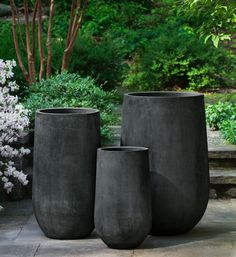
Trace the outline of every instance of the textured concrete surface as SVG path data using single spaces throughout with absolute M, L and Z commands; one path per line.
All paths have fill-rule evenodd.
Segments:
M 151 206 L 150 174 L 149 169 L 149 153 L 147 148 L 139 147 L 104 147 L 97 150 L 97 156 L 96 188 L 95 209 L 94 215 L 95 219 L 95 230 L 105 243 L 112 248 L 121 249 L 130 249 L 138 247 L 142 243 L 149 233 L 152 225 Z
M 121 145 L 126 146 L 141 146 L 149 148 L 149 160 L 151 176 L 152 202 L 152 235 L 174 235 L 189 231 L 195 226 L 204 214 L 208 200 L 209 184 L 208 156 L 204 104 L 204 99 L 202 94 L 195 93 L 163 92 L 141 92 L 137 93 L 128 93 L 124 95 L 122 115 Z
M 202 220 L 192 232 L 181 236 L 165 237 L 155 237 L 149 236 L 138 249 L 132 250 L 115 250 L 109 249 L 94 232 L 89 238 L 80 240 L 55 240 L 46 238 L 42 233 L 39 228 L 32 213 L 31 203 L 30 199 L 19 202 L 5 203 L 5 211 L 0 213 L 0 257 L 7 257 L 62 257 L 153 257 L 151 256 L 160 257 L 236 257 L 236 200 L 212 200 L 210 201 L 206 212 Z
M 35 134 L 33 178 L 33 191 L 32 195 L 34 212 L 41 228 L 48 237 L 59 239 L 74 239 L 83 238 L 91 234 L 94 228 L 94 211 L 95 189 L 96 165 L 96 158 L 97 148 L 100 147 L 100 115 L 98 110 L 86 108 L 49 108 L 36 111 L 35 120 Z

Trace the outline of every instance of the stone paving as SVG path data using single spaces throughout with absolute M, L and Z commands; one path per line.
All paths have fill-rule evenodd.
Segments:
M 97 236 L 95 232 L 88 238 L 80 240 L 54 240 L 46 238 L 40 230 L 34 218 L 30 199 L 18 202 L 10 202 L 4 204 L 5 210 L 0 213 L 0 257 L 11 257 L 15 256 L 20 257 L 91 257 L 153 257 L 214 257 L 236 257 L 236 200 L 210 200 L 208 208 L 202 220 L 193 231 L 184 235 L 169 237 L 155 237 L 149 236 L 139 248 L 134 250 L 117 250 L 109 249 Z

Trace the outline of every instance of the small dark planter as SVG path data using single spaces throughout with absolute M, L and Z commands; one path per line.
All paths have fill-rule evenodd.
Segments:
M 123 249 L 129 249 L 134 248 L 140 245 L 149 233 L 151 228 L 151 207 L 149 170 L 148 149 L 140 147 L 106 147 L 98 149 L 97 160 L 96 198 L 95 203 L 95 229 L 98 234 L 107 245 L 112 248 Z
M 160 234 L 169 235 L 184 233 L 190 230 L 199 222 L 205 211 L 208 200 L 209 182 L 208 159 L 204 104 L 204 95 L 195 93 L 165 92 L 143 92 L 125 94 L 123 108 L 123 116 L 121 136 L 121 144 L 148 147 L 150 151 L 150 163 L 152 190 L 152 201 L 153 217 L 152 234 L 156 235 Z
M 35 214 L 38 222 L 45 235 L 51 238 L 62 239 L 69 239 L 82 238 L 88 236 L 92 231 L 94 227 L 94 209 L 95 187 L 96 155 L 97 148 L 100 146 L 100 124 L 99 111 L 92 109 L 75 108 L 67 109 L 47 109 L 36 111 L 35 132 L 34 166 L 33 183 L 33 205 Z

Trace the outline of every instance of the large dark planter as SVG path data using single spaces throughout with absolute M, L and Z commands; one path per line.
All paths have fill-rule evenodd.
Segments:
M 94 209 L 95 187 L 96 159 L 96 151 L 100 144 L 100 124 L 99 111 L 93 109 L 73 108 L 69 109 L 47 109 L 36 111 L 35 132 L 34 166 L 33 181 L 33 205 L 36 218 L 45 235 L 51 238 L 64 239 L 69 239 L 82 238 L 88 236 L 92 231 L 94 227 Z
M 203 94 L 193 93 L 167 92 L 142 92 L 140 93 L 129 93 L 125 95 L 123 107 L 123 116 L 121 136 L 121 144 L 148 147 L 150 151 L 150 165 L 152 189 L 152 200 L 153 218 L 152 235 L 165 234 L 175 234 L 184 233 L 190 230 L 199 222 L 205 211 L 208 202 L 209 180 L 206 127 L 205 122 L 204 99 Z
M 123 249 L 127 249 L 134 248 L 141 244 L 150 231 L 151 227 L 151 203 L 149 171 L 148 150 L 147 148 L 134 147 L 105 147 L 98 150 L 97 159 L 96 199 L 95 202 L 95 229 L 98 234 L 107 245 L 112 248 Z

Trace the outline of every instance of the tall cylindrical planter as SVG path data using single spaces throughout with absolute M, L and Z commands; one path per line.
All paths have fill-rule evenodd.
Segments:
M 151 227 L 151 206 L 149 162 L 148 157 L 148 149 L 140 147 L 106 147 L 98 149 L 97 160 L 96 195 L 95 206 L 95 230 L 102 239 L 109 247 L 119 249 L 127 249 L 134 248 L 141 244 L 150 231 Z
M 131 145 L 148 147 L 149 150 L 152 191 L 152 199 L 153 221 L 151 234 L 156 235 L 160 234 L 169 235 L 184 233 L 190 230 L 199 222 L 205 211 L 208 201 L 209 181 L 208 158 L 204 103 L 204 95 L 196 93 L 166 92 L 141 92 L 139 93 L 129 93 L 124 96 L 121 138 L 121 145 Z
M 95 188 L 96 164 L 96 153 L 97 149 L 100 145 L 100 119 L 98 110 L 79 108 L 56 108 L 54 109 L 44 109 L 36 112 L 35 129 L 34 163 L 33 180 L 33 207 L 36 218 L 41 228 L 45 235 L 51 238 L 62 239 L 71 239 L 82 238 L 88 236 L 94 228 L 94 210 Z

